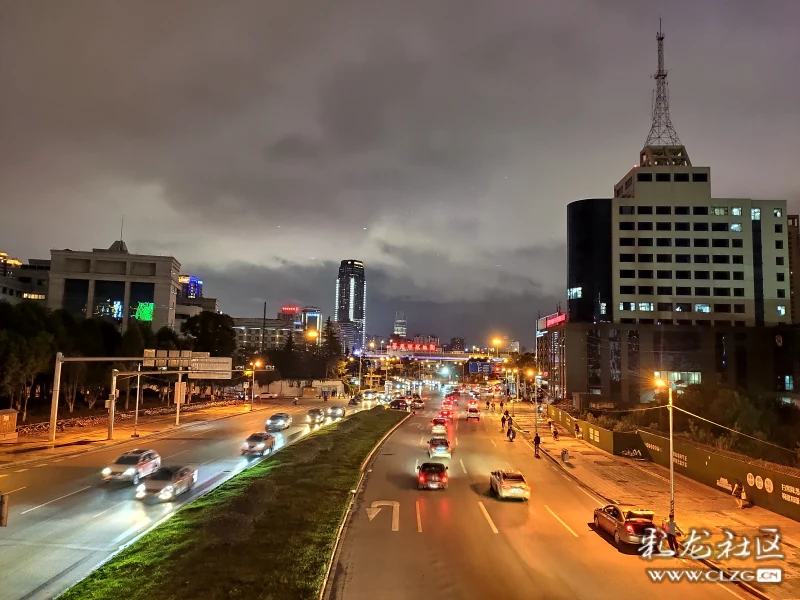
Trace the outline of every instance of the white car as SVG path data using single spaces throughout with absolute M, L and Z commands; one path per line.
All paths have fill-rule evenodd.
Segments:
M 525 500 L 530 500 L 530 488 L 523 475 L 519 471 L 503 470 L 491 472 L 490 479 L 490 491 L 494 493 L 499 499 L 514 498 Z
M 447 435 L 447 420 L 443 418 L 436 418 L 431 421 L 431 434 L 438 434 Z
M 278 393 L 270 392 L 262 392 L 258 397 L 261 399 L 275 399 L 279 398 L 279 397 Z

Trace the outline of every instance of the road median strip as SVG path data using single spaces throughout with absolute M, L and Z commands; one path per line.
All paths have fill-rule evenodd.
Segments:
M 66 600 L 122 597 L 132 600 L 178 595 L 184 598 L 209 599 L 240 597 L 310 600 L 317 597 L 327 575 L 331 555 L 340 532 L 342 520 L 352 501 L 352 491 L 360 481 L 365 462 L 376 446 L 407 414 L 378 408 L 358 413 L 282 449 L 272 457 L 248 469 L 179 510 L 169 519 L 137 540 L 60 597 Z

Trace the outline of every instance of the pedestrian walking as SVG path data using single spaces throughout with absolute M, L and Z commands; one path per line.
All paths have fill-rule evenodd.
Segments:
M 506 417 L 504 416 L 502 416 L 501 421 L 501 430 L 505 430 L 506 421 Z
M 674 514 L 671 513 L 668 520 L 664 524 L 663 529 L 666 535 L 669 547 L 673 554 L 676 555 L 678 550 L 677 539 L 677 535 L 681 535 L 683 533 L 677 525 L 674 519 Z
M 509 427 L 513 427 L 513 418 L 508 416 L 507 423 Z
M 507 431 L 507 436 L 509 440 L 509 441 L 513 442 L 515 437 L 516 437 L 516 432 L 510 425 Z
M 576 438 L 580 438 L 580 429 L 578 424 L 576 421 L 575 425 L 574 430 L 575 428 L 575 436 Z
M 502 399 L 500 402 L 500 409 L 502 412 L 503 408 L 504 402 Z
M 742 483 L 738 480 L 737 480 L 732 490 L 732 494 L 736 500 L 738 507 L 742 510 L 744 503 L 744 489 Z
M 496 408 L 496 404 L 497 403 L 493 402 L 491 404 L 491 411 L 494 412 Z

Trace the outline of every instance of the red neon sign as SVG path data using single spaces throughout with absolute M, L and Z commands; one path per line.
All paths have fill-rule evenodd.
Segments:
M 548 317 L 547 317 L 545 325 L 548 328 L 563 323 L 567 320 L 567 315 L 564 313 L 561 313 Z
M 297 306 L 282 306 L 281 311 L 284 313 L 295 313 L 299 312 L 299 307 Z

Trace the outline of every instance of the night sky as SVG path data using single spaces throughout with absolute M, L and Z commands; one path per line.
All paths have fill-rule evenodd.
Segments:
M 712 166 L 713 195 L 788 199 L 795 210 L 800 199 L 800 34 L 800 1 L 677 0 L 669 3 L 634 0 L 394 0 L 91 2 L 23 1 L 0 4 L 0 195 L 3 206 L 0 249 L 22 259 L 49 257 L 49 249 L 106 247 L 119 237 L 120 219 L 125 216 L 125 239 L 131 252 L 173 255 L 206 283 L 206 295 L 219 297 L 223 310 L 235 316 L 260 316 L 265 299 L 271 316 L 285 303 L 315 304 L 332 312 L 336 268 L 343 257 L 364 260 L 368 281 L 368 332 L 389 333 L 395 309 L 407 312 L 410 332 L 465 336 L 475 345 L 498 333 L 532 343 L 536 311 L 551 312 L 565 293 L 565 204 L 584 197 L 611 197 L 612 187 L 636 161 L 649 129 L 658 18 L 663 17 L 673 122 L 694 164 Z

